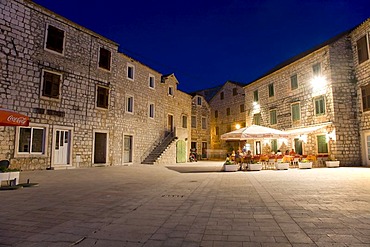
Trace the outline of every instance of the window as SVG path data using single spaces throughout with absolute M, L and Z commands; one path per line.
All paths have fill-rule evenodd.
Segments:
M 369 111 L 370 109 L 370 84 L 367 85 L 361 88 L 362 100 L 363 111 Z
M 150 88 L 154 89 L 155 87 L 155 77 L 151 75 L 149 75 L 149 88 Z
M 328 153 L 328 146 L 326 140 L 326 136 L 324 135 L 318 135 L 317 137 L 318 153 Z
M 230 132 L 232 128 L 232 126 L 231 125 L 227 125 L 227 132 Z
M 204 117 L 202 117 L 202 129 L 206 129 L 207 127 L 206 122 L 207 124 L 206 118 Z
M 18 153 L 23 154 L 44 154 L 45 152 L 45 138 L 46 130 L 45 128 L 37 127 L 20 127 L 19 129 L 18 144 Z
M 271 151 L 275 152 L 276 153 L 278 149 L 277 148 L 277 139 L 272 139 L 271 142 Z
M 321 74 L 321 64 L 319 63 L 315 64 L 314 64 L 312 68 L 313 68 L 313 76 L 320 76 Z
M 227 108 L 226 111 L 226 115 L 229 116 L 230 114 L 230 108 Z
M 192 116 L 191 119 L 191 126 L 192 128 L 196 128 L 197 127 L 197 123 L 196 116 Z
M 259 99 L 258 90 L 255 90 L 253 93 L 254 102 L 258 102 Z
M 105 87 L 98 86 L 97 89 L 97 107 L 103 108 L 107 109 L 108 108 L 109 94 L 109 89 Z
M 127 67 L 127 78 L 131 80 L 134 80 L 134 76 L 135 70 L 134 66 L 130 64 L 128 64 Z
M 365 34 L 364 36 L 360 38 L 357 42 L 357 47 L 358 59 L 358 63 L 360 64 L 364 62 L 369 59 L 368 44 L 367 46 L 368 40 L 367 42 L 367 37 Z
M 217 117 L 218 119 L 218 110 L 215 110 L 214 114 L 216 119 Z
M 42 96 L 48 97 L 50 98 L 59 99 L 60 97 L 61 78 L 61 74 L 57 74 L 52 72 L 47 71 L 43 71 L 43 75 L 42 92 Z
M 272 83 L 268 85 L 269 97 L 273 97 L 274 95 L 274 84 Z
M 224 92 L 221 92 L 220 95 L 220 99 L 223 100 L 224 98 Z
M 315 109 L 315 115 L 321 115 L 325 114 L 325 100 L 324 96 L 319 96 L 321 97 L 318 97 L 314 99 Z
M 134 109 L 134 98 L 132 96 L 128 96 L 127 98 L 126 96 L 126 111 L 130 113 L 133 113 Z
M 182 126 L 183 128 L 187 128 L 187 116 L 183 115 L 182 118 Z
M 233 88 L 233 96 L 236 96 L 238 94 L 237 89 L 238 88 Z
M 173 89 L 174 88 L 170 86 L 168 89 L 168 95 L 173 96 L 174 94 Z
M 240 113 L 245 112 L 245 106 L 246 105 L 242 104 L 240 106 Z
M 111 52 L 108 50 L 104 48 L 100 48 L 99 59 L 99 67 L 108 70 L 110 70 L 111 62 Z
M 197 99 L 197 105 L 202 105 L 202 98 L 198 96 Z
M 292 121 L 296 121 L 300 120 L 300 103 L 296 103 L 291 105 L 292 117 Z
M 291 90 L 294 90 L 298 88 L 298 81 L 297 74 L 296 74 L 292 76 L 291 77 Z
M 218 137 L 219 133 L 219 127 L 215 127 L 215 135 L 217 135 Z
M 47 28 L 46 37 L 46 41 L 45 48 L 52 51 L 62 54 L 63 54 L 64 48 L 64 44 L 65 32 L 62 30 L 50 25 L 48 25 Z
M 253 124 L 258 125 L 262 124 L 261 123 L 261 115 L 259 112 L 258 114 L 254 114 L 253 119 Z
M 270 124 L 273 125 L 277 124 L 277 119 L 276 110 L 271 110 L 270 113 Z
M 149 116 L 150 118 L 154 118 L 155 114 L 155 107 L 153 103 L 150 103 L 149 106 Z

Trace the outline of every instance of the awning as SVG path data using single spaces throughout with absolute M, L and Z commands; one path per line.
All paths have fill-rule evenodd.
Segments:
M 318 130 L 326 127 L 332 124 L 332 122 L 328 122 L 323 124 L 307 127 L 294 129 L 286 130 L 284 131 L 288 133 L 291 135 L 297 135 L 308 134 L 314 132 Z
M 14 111 L 2 108 L 0 108 L 0 126 L 29 126 L 29 117 L 25 115 L 15 112 Z
M 288 138 L 289 134 L 283 131 L 262 126 L 255 125 L 251 125 L 251 126 L 243 128 L 230 132 L 221 135 L 221 139 L 226 140 L 237 140 L 256 139 L 267 139 L 284 138 Z

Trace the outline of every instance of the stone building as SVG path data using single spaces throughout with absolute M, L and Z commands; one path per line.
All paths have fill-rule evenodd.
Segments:
M 209 104 L 203 96 L 198 94 L 193 94 L 192 103 L 191 127 L 191 148 L 197 150 L 198 158 L 204 159 L 208 158 L 210 145 L 210 114 L 211 112 Z
M 240 83 L 231 81 L 224 82 L 224 84 L 211 99 L 209 102 L 211 109 L 211 122 L 210 126 L 211 132 L 211 148 L 215 158 L 224 158 L 227 151 L 231 151 L 233 149 L 237 149 L 237 143 L 233 142 L 226 142 L 220 138 L 223 133 L 229 132 L 238 128 L 246 127 L 245 116 L 245 95 L 243 87 L 245 85 Z
M 1 46 L 0 55 L 0 106 L 11 109 L 29 116 L 32 124 L 28 127 L 0 127 L 0 159 L 10 159 L 12 167 L 24 169 L 36 169 L 86 167 L 97 165 L 118 165 L 142 162 L 169 133 L 174 137 L 164 151 L 153 163 L 165 160 L 175 162 L 177 152 L 186 157 L 186 150 L 190 149 L 190 128 L 183 128 L 182 123 L 183 116 L 191 116 L 191 96 L 176 89 L 178 82 L 174 75 L 165 76 L 118 51 L 118 44 L 62 17 L 28 0 L 3 0 L 0 6 L 0 42 Z
M 293 134 L 291 140 L 272 140 L 265 142 L 258 140 L 249 143 L 255 153 L 280 150 L 284 151 L 293 148 L 298 153 L 323 155 L 334 154 L 337 159 L 341 161 L 341 165 L 354 165 L 360 163 L 360 159 L 358 122 L 356 114 L 357 108 L 356 100 L 357 98 L 355 78 L 353 67 L 353 55 L 351 47 L 351 30 L 339 35 L 316 47 L 293 58 L 278 66 L 245 87 L 246 121 L 247 125 L 256 124 L 288 131 Z
M 370 59 L 370 19 L 368 19 L 351 32 L 351 34 L 353 63 L 355 75 L 354 83 L 358 84 L 356 89 L 358 97 L 354 99 L 353 104 L 357 109 L 357 116 L 360 134 L 361 151 L 362 165 L 366 166 L 370 166 Z

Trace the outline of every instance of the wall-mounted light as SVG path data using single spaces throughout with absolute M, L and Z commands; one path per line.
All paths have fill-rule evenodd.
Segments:
M 237 130 L 241 128 L 241 125 L 240 124 L 236 124 L 235 127 Z

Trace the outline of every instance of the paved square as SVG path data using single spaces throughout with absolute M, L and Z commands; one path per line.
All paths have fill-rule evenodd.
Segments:
M 370 168 L 319 168 L 306 170 L 292 169 L 285 171 L 270 170 L 255 172 L 205 172 L 181 173 L 162 167 L 135 165 L 130 166 L 51 171 L 21 172 L 21 183 L 29 179 L 40 184 L 38 187 L 25 188 L 13 191 L 0 191 L 0 246 L 162 246 L 370 246 Z M 213 164 L 198 162 L 199 166 Z

